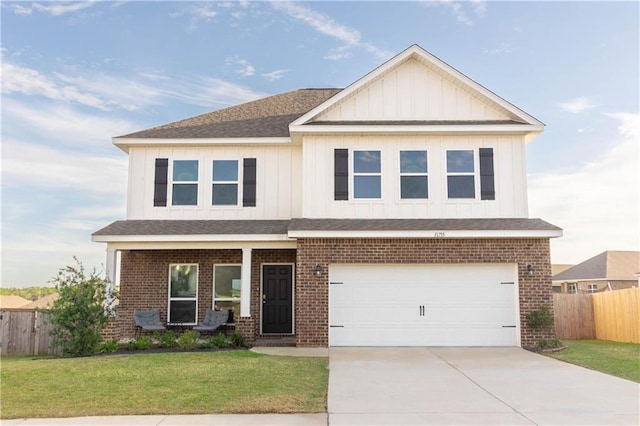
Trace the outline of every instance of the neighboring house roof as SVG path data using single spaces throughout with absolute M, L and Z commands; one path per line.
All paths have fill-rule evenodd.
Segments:
M 119 138 L 224 138 L 257 137 L 289 137 L 289 124 L 296 119 L 342 90 L 343 89 L 300 89 L 264 98 L 163 125 L 118 137 Z
M 29 303 L 21 308 L 28 309 L 47 309 L 53 307 L 53 302 L 59 298 L 59 293 L 54 293 L 49 295 L 48 295 L 30 303 Z
M 359 233 L 363 236 L 376 236 L 381 233 L 393 233 L 405 237 L 418 236 L 417 232 L 445 231 L 450 232 L 480 232 L 492 237 L 509 236 L 509 232 L 534 236 L 538 233 L 549 234 L 559 233 L 561 229 L 540 219 L 507 218 L 503 219 L 303 219 L 281 220 L 133 220 L 117 221 L 94 233 L 92 237 L 94 241 L 124 240 L 128 237 L 151 236 L 198 236 L 209 235 L 213 236 L 236 235 L 281 235 L 296 238 L 309 234 L 344 233 L 340 236 L 345 236 L 350 232 Z
M 556 281 L 598 280 L 637 280 L 636 274 L 640 269 L 640 251 L 606 251 L 553 276 L 551 280 Z
M 562 272 L 574 266 L 573 264 L 552 264 L 551 266 L 552 272 L 552 276 L 553 276 Z
M 0 295 L 0 308 L 6 309 L 15 308 L 22 308 L 26 305 L 30 303 L 30 301 L 19 296 L 15 295 Z

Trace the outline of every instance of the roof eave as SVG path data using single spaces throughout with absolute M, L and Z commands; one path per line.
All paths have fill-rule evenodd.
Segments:
M 209 138 L 136 138 L 116 137 L 112 139 L 113 144 L 128 154 L 130 147 L 138 147 L 151 146 L 156 147 L 182 145 L 193 146 L 243 145 L 288 145 L 292 143 L 291 137 L 249 137 L 227 138 L 217 138 L 213 137 Z
M 296 125 L 293 124 L 289 126 L 289 131 L 292 136 L 299 134 L 312 133 L 312 134 L 333 133 L 384 134 L 396 133 L 405 134 L 465 134 L 469 133 L 478 134 L 527 134 L 536 135 L 540 133 L 544 130 L 544 126 L 528 124 L 496 124 L 484 125 L 480 124 L 468 125 L 387 125 L 382 124 L 376 125 L 342 125 L 338 123 L 334 125 L 316 125 L 312 124 Z
M 457 238 L 556 238 L 562 236 L 562 230 L 448 230 L 435 229 L 431 230 L 376 230 L 372 231 L 354 230 L 290 230 L 288 234 L 289 238 L 428 238 L 432 239 Z

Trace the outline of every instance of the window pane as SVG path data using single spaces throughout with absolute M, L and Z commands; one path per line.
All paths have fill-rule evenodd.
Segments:
M 212 205 L 238 205 L 238 191 L 237 184 L 213 184 L 212 194 Z
M 380 176 L 354 176 L 354 198 L 366 198 L 377 199 L 381 198 L 381 180 Z
M 380 156 L 380 151 L 354 151 L 354 173 L 381 173 Z
M 447 176 L 448 192 L 448 198 L 475 198 L 474 176 Z
M 241 266 L 233 265 L 228 266 L 216 265 L 215 268 L 214 284 L 215 298 L 240 298 L 241 294 Z
M 174 205 L 197 205 L 197 184 L 173 184 L 172 203 Z
M 196 301 L 171 301 L 170 304 L 169 321 L 173 323 L 196 323 Z
M 427 176 L 401 176 L 401 199 L 424 199 L 428 198 L 428 183 Z
M 427 151 L 400 151 L 400 161 L 401 173 L 427 173 Z
M 198 268 L 197 265 L 172 265 L 170 272 L 171 276 L 170 285 L 170 289 L 171 297 L 196 297 Z
M 235 182 L 238 181 L 238 162 L 235 160 L 217 160 L 213 162 L 213 181 L 231 181 Z
M 473 150 L 457 150 L 455 151 L 447 151 L 447 172 L 450 173 L 461 172 L 466 173 L 470 173 L 474 172 L 474 165 Z
M 175 160 L 173 163 L 173 181 L 198 181 L 198 160 Z

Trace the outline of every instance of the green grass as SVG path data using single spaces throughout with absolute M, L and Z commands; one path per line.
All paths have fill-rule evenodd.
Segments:
M 0 369 L 2 418 L 70 417 L 96 415 L 173 414 L 235 413 L 264 413 L 325 412 L 328 381 L 328 362 L 326 358 L 309 358 L 269 356 L 246 351 L 225 352 L 155 353 L 60 359 L 3 358 Z
M 640 382 L 640 344 L 592 340 L 567 340 L 562 343 L 569 348 L 562 351 L 553 353 L 547 353 L 548 356 L 574 364 L 636 382 Z

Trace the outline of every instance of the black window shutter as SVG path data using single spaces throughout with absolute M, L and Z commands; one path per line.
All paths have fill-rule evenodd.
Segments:
M 349 196 L 348 189 L 348 149 L 335 149 L 334 154 L 334 200 L 348 200 Z
M 243 164 L 243 207 L 256 207 L 256 158 L 245 158 Z
M 167 195 L 168 173 L 168 159 L 164 158 L 159 158 L 155 160 L 154 196 L 154 206 L 163 206 L 163 207 L 167 205 Z
M 481 200 L 495 200 L 494 168 L 493 159 L 493 148 L 479 148 L 480 172 Z

